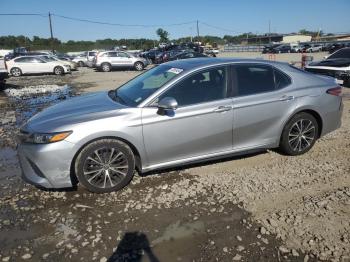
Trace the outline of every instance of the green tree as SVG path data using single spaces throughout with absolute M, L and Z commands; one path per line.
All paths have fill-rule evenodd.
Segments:
M 161 28 L 158 28 L 156 31 L 157 34 L 160 38 L 160 42 L 166 42 L 170 39 L 168 39 L 169 33 L 165 30 Z

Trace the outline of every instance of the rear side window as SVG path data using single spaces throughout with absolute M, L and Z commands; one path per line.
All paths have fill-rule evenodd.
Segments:
M 14 60 L 16 63 L 26 63 L 31 62 L 32 58 L 33 57 L 20 57 L 22 58 L 18 58 Z
M 272 67 L 268 65 L 248 64 L 244 65 L 240 65 L 234 66 L 233 77 L 234 88 L 235 92 L 235 96 L 241 96 L 252 95 L 267 92 L 274 91 L 285 87 L 291 84 L 291 79 L 284 73 L 279 70 Z
M 236 96 L 242 96 L 256 94 L 275 90 L 274 75 L 273 68 L 269 66 L 263 65 L 239 65 L 235 66 L 236 90 Z

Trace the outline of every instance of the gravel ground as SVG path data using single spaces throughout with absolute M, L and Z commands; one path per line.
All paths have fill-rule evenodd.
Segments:
M 32 101 L 43 101 L 40 95 L 22 100 L 5 100 L 0 109 L 0 186 L 0 261 L 60 261 L 64 259 L 70 261 L 267 261 L 350 261 L 350 90 L 345 88 L 343 123 L 341 128 L 319 140 L 311 151 L 303 156 L 287 157 L 272 151 L 208 162 L 176 169 L 140 175 L 136 175 L 131 185 L 121 191 L 103 195 L 92 194 L 81 188 L 55 191 L 36 188 L 23 182 L 20 178 L 20 171 L 16 156 L 14 135 L 23 119 L 36 111 L 39 106 L 32 107 Z M 44 101 L 39 108 L 86 91 L 107 90 L 136 75 L 133 71 L 117 71 L 106 74 L 85 69 L 60 78 L 55 76 L 30 76 L 17 79 L 9 78 L 10 88 L 20 89 L 24 86 L 67 85 L 73 87 L 68 93 L 44 94 L 54 98 Z M 104 85 L 99 84 L 100 78 L 104 79 Z

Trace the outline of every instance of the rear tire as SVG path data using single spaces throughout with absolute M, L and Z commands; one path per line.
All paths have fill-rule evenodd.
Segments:
M 79 67 L 84 67 L 84 65 L 85 65 L 83 61 L 79 61 L 78 63 Z
M 20 68 L 16 67 L 15 67 L 11 69 L 10 72 L 12 76 L 17 77 L 18 77 L 22 75 L 22 72 Z
M 54 69 L 54 74 L 57 75 L 63 75 L 64 74 L 64 70 L 63 67 L 59 66 L 56 66 Z
M 101 68 L 103 72 L 110 72 L 112 67 L 111 66 L 109 63 L 102 63 Z
M 144 68 L 144 64 L 140 62 L 137 62 L 134 64 L 134 68 L 138 71 L 142 71 Z
M 302 112 L 293 116 L 288 122 L 285 126 L 282 133 L 280 144 L 280 150 L 285 154 L 294 156 L 303 154 L 307 152 L 311 149 L 318 138 L 318 131 L 319 127 L 316 119 L 310 114 Z
M 133 153 L 129 146 L 123 142 L 115 139 L 100 139 L 89 144 L 82 149 L 77 158 L 75 164 L 75 172 L 80 183 L 88 190 L 95 193 L 106 193 L 119 190 L 126 186 L 130 182 L 133 177 L 135 168 L 135 158 Z

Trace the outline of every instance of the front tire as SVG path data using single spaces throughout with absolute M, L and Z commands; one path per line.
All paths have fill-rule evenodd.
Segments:
M 63 75 L 64 74 L 64 70 L 63 67 L 59 66 L 56 66 L 54 69 L 54 74 L 57 75 Z
M 134 68 L 138 71 L 142 71 L 144 68 L 144 64 L 140 62 L 137 62 L 134 64 Z
M 77 158 L 75 164 L 75 169 L 77 177 L 80 183 L 88 190 L 95 193 L 106 193 L 119 190 L 126 186 L 131 180 L 133 178 L 135 166 L 135 158 L 133 153 L 129 146 L 123 142 L 115 139 L 100 139 L 89 144 L 81 150 Z
M 78 63 L 79 67 L 84 67 L 84 65 L 85 65 L 83 61 L 79 61 Z
M 16 67 L 15 67 L 11 69 L 10 72 L 12 76 L 17 77 L 18 77 L 22 75 L 22 72 L 20 68 Z
M 299 155 L 303 154 L 307 152 L 312 148 L 318 137 L 318 131 L 319 127 L 317 122 L 315 118 L 310 114 L 302 112 L 293 116 L 288 122 L 284 128 L 282 134 L 280 144 L 280 148 L 282 152 L 288 155 Z

